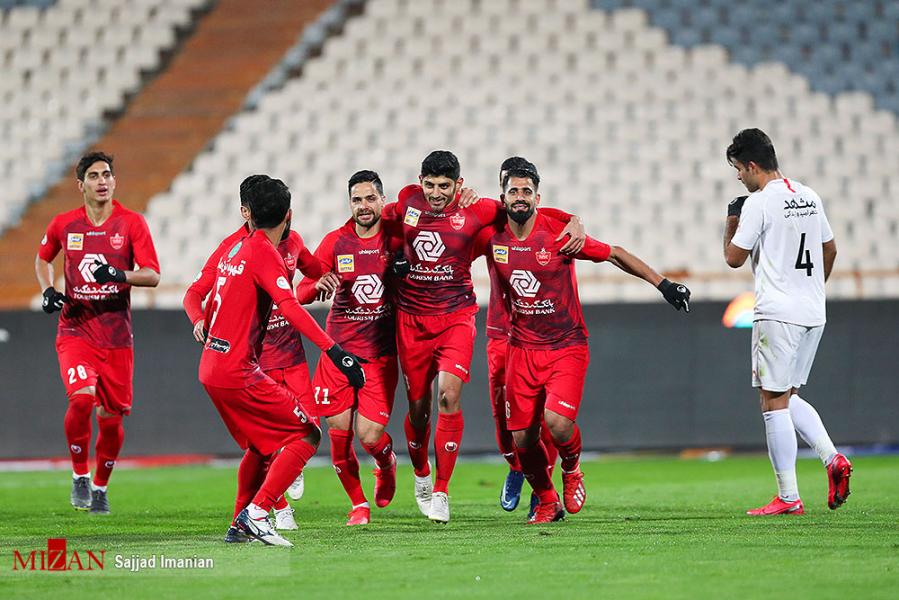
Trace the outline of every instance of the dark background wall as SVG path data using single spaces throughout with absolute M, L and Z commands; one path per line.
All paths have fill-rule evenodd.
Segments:
M 591 363 L 579 420 L 587 449 L 670 449 L 711 446 L 763 448 L 764 431 L 749 371 L 750 330 L 727 330 L 721 325 L 724 303 L 695 303 L 689 317 L 660 302 L 649 304 L 595 305 L 584 307 L 591 338 Z M 836 443 L 899 443 L 899 301 L 829 302 L 828 323 L 809 382 L 802 395 L 816 406 Z M 189 322 L 181 311 L 135 311 L 134 316 L 135 341 L 135 400 L 133 413 L 126 421 L 125 455 L 177 453 L 207 453 L 234 456 L 238 451 L 196 378 L 200 347 L 192 341 Z M 67 451 L 62 427 L 66 401 L 54 349 L 56 317 L 34 312 L 0 312 L 0 458 L 64 456 Z M 466 425 L 463 452 L 493 452 L 495 445 L 486 384 L 485 340 L 479 336 L 472 368 L 472 379 L 463 396 Z M 406 412 L 405 390 L 399 389 L 390 430 L 402 448 L 402 421 Z M 311 364 L 316 364 L 318 351 L 306 344 Z

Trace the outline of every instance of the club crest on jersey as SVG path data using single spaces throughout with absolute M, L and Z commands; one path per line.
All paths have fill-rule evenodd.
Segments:
M 404 224 L 414 227 L 418 224 L 421 213 L 421 211 L 411 207 L 407 207 L 404 218 Z
M 454 230 L 461 230 L 465 223 L 465 218 L 463 214 L 456 213 L 450 217 L 450 223 Z
M 509 252 L 508 246 L 500 245 L 493 245 L 493 256 L 494 262 L 504 264 L 508 264 Z
M 83 250 L 84 234 L 80 233 L 67 233 L 67 250 Z
M 124 245 L 125 240 L 125 236 L 118 233 L 114 233 L 109 239 L 110 244 L 112 248 L 116 250 L 120 250 Z
M 338 271 L 339 273 L 350 272 L 354 272 L 354 255 L 337 255 L 337 261 Z
M 294 270 L 296 267 L 296 257 L 293 256 L 292 253 L 288 252 L 284 259 L 286 267 L 290 270 Z
M 538 263 L 542 266 L 547 265 L 550 261 L 552 257 L 552 254 L 544 248 L 541 248 L 541 250 L 536 252 L 536 259 Z
M 240 249 L 242 245 L 242 241 L 239 241 L 236 245 L 231 248 L 228 255 L 228 259 L 232 258 L 237 254 Z

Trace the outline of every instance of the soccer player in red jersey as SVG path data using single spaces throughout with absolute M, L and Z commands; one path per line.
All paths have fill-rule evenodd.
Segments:
M 487 264 L 490 283 L 490 295 L 487 307 L 486 327 L 487 343 L 488 383 L 497 441 L 500 452 L 509 465 L 510 469 L 505 479 L 500 496 L 500 504 L 503 509 L 510 512 L 515 510 L 519 503 L 524 477 L 515 449 L 513 437 L 506 424 L 505 397 L 506 361 L 510 328 L 510 316 L 503 287 L 498 278 L 494 264 L 488 260 Z M 506 173 L 512 169 L 523 169 L 537 172 L 536 167 L 529 161 L 521 157 L 514 156 L 506 159 L 500 167 L 499 180 L 500 187 Z M 545 425 L 540 428 L 540 434 L 546 448 L 551 476 L 558 454 L 548 430 Z M 537 505 L 537 497 L 532 492 L 531 501 L 531 514 Z
M 49 314 L 61 310 L 56 343 L 61 376 L 69 401 L 64 424 L 73 470 L 72 505 L 78 510 L 89 510 L 95 514 L 109 514 L 107 485 L 124 440 L 123 417 L 131 412 L 133 391 L 133 341 L 130 310 L 130 286 L 155 287 L 159 281 L 159 264 L 147 224 L 140 214 L 125 208 L 113 199 L 116 185 L 112 157 L 102 152 L 92 152 L 82 157 L 76 166 L 77 186 L 83 197 L 83 206 L 55 217 L 48 226 L 35 260 L 35 270 L 43 295 L 42 309 Z M 95 405 L 99 432 L 96 444 L 96 470 L 91 482 L 88 464 L 92 422 L 91 412 Z M 60 251 L 64 252 L 65 295 L 55 289 L 52 262 Z
M 505 174 L 503 199 L 508 217 L 506 226 L 488 238 L 486 252 L 505 291 L 511 314 L 511 327 L 507 364 L 515 365 L 515 371 L 506 371 L 506 402 L 507 426 L 512 433 L 523 470 L 539 499 L 539 503 L 530 523 L 544 523 L 563 519 L 564 512 L 549 475 L 546 451 L 538 433 L 542 417 L 560 453 L 563 478 L 565 510 L 574 514 L 582 509 L 586 496 L 579 460 L 581 450 L 581 433 L 576 423 L 589 359 L 586 328 L 578 295 L 573 259 L 559 253 L 558 224 L 537 213 L 539 176 L 532 170 L 513 169 Z M 585 246 L 572 258 L 597 262 L 610 261 L 624 271 L 655 285 L 675 308 L 689 310 L 689 290 L 683 285 L 670 282 L 623 248 L 608 245 L 588 237 Z M 480 244 L 489 233 L 478 238 Z
M 310 415 L 311 406 L 303 404 L 311 402 L 311 382 L 301 334 L 283 318 L 277 307 L 273 307 L 268 324 L 259 361 L 264 372 L 278 383 L 286 386 L 299 400 L 304 411 Z M 184 297 L 183 306 L 193 325 L 193 337 L 200 343 L 204 343 L 206 327 L 202 305 L 216 283 L 218 259 L 239 240 L 251 233 L 247 203 L 247 193 L 252 186 L 270 178 L 265 175 L 251 175 L 242 182 L 240 188 L 240 212 L 246 223 L 222 241 L 206 262 Z M 297 270 L 308 276 L 319 277 L 323 274 L 321 264 L 306 247 L 300 235 L 288 226 L 277 248 L 288 270 L 288 281 L 292 281 Z M 237 486 L 241 492 L 236 499 L 234 517 L 246 506 L 261 483 L 266 465 L 263 457 L 251 448 L 247 448 L 238 471 L 240 481 L 257 483 Z M 297 529 L 292 509 L 281 496 L 274 505 L 275 525 L 277 529 Z M 243 536 L 232 522 L 225 538 L 225 542 L 243 542 L 252 539 Z
M 199 369 L 199 378 L 236 442 L 244 449 L 251 448 L 271 464 L 252 500 L 237 516 L 235 525 L 246 535 L 270 545 L 291 546 L 271 525 L 268 515 L 275 502 L 295 479 L 316 450 L 321 430 L 304 414 L 295 395 L 263 372 L 259 359 L 273 302 L 278 306 L 284 319 L 324 351 L 354 387 L 362 387 L 366 378 L 358 359 L 335 343 L 300 306 L 293 294 L 286 265 L 276 248 L 290 219 L 290 192 L 281 180 L 265 179 L 247 190 L 250 218 L 254 231 L 236 242 L 219 260 L 213 298 L 204 311 L 207 333 Z
M 349 202 L 352 218 L 341 227 L 327 234 L 314 253 L 328 271 L 339 279 L 326 327 L 326 332 L 346 350 L 366 360 L 366 386 L 358 392 L 351 387 L 329 361 L 319 361 L 313 380 L 316 415 L 327 419 L 333 466 L 351 502 L 347 525 L 364 525 L 370 522 L 370 507 L 360 482 L 358 459 L 353 448 L 354 428 L 364 449 L 377 463 L 374 496 L 377 507 L 386 507 L 394 496 L 396 484 L 396 458 L 391 437 L 385 430 L 391 414 L 398 375 L 395 336 L 395 314 L 390 292 L 396 284 L 392 267 L 394 256 L 401 246 L 400 238 L 389 236 L 382 227 L 381 216 L 385 201 L 382 182 L 376 172 L 359 170 L 348 181 Z M 321 291 L 331 292 L 330 287 L 308 276 L 297 286 L 297 296 L 301 303 L 311 302 Z
M 463 184 L 458 159 L 449 151 L 433 151 L 421 164 L 420 185 L 408 185 L 399 193 L 397 202 L 385 206 L 384 219 L 403 223 L 404 256 L 410 261 L 411 271 L 397 289 L 397 345 L 409 401 L 409 415 L 405 423 L 405 431 L 415 477 L 415 497 L 421 512 L 435 523 L 449 522 L 448 484 L 455 465 L 464 425 L 461 409 L 461 392 L 463 384 L 468 381 L 475 334 L 476 301 L 470 274 L 475 236 L 483 229 L 492 225 L 501 213 L 501 204 L 485 198 L 463 208 L 457 197 Z M 430 436 L 431 385 L 436 376 L 438 383 L 438 418 L 435 432 L 436 480 L 432 485 L 427 448 Z M 578 222 L 572 222 L 560 236 L 580 230 Z M 581 242 L 573 236 L 565 245 L 577 244 Z M 556 211 L 558 217 L 568 219 L 570 215 Z

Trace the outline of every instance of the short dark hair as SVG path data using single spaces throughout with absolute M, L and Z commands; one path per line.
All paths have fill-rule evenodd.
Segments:
M 348 181 L 348 194 L 352 196 L 352 188 L 359 183 L 368 182 L 372 183 L 375 187 L 379 194 L 383 196 L 383 184 L 377 172 L 369 170 L 360 170 L 353 174 Z
M 451 152 L 444 150 L 435 150 L 428 155 L 422 162 L 420 175 L 423 177 L 432 176 L 444 176 L 456 181 L 460 176 L 461 170 L 458 158 Z
M 536 174 L 537 170 L 536 166 L 525 158 L 518 156 L 513 156 L 504 160 L 500 167 L 500 171 L 507 171 L 515 169 L 519 169 L 528 170 Z
M 539 188 L 540 178 L 536 172 L 529 169 L 513 168 L 507 171 L 502 183 L 502 188 L 504 192 L 511 178 L 515 177 L 520 178 L 529 178 L 534 185 L 535 191 Z
M 247 207 L 249 206 L 248 195 L 250 189 L 261 182 L 270 179 L 269 175 L 259 174 L 253 174 L 243 180 L 240 185 L 239 194 L 241 206 Z
M 94 151 L 82 156 L 77 163 L 75 170 L 76 176 L 79 181 L 84 181 L 85 174 L 89 167 L 96 162 L 106 162 L 110 169 L 110 171 L 114 173 L 113 164 L 114 157 L 101 151 Z
M 733 139 L 731 144 L 726 151 L 727 160 L 731 164 L 737 161 L 744 165 L 754 162 L 762 169 L 766 171 L 774 171 L 778 169 L 778 163 L 773 143 L 767 134 L 757 128 L 751 128 L 740 131 Z
M 287 186 L 279 179 L 268 178 L 257 183 L 249 188 L 247 193 L 249 209 L 254 226 L 260 229 L 268 229 L 278 226 L 284 219 L 290 207 L 291 194 Z

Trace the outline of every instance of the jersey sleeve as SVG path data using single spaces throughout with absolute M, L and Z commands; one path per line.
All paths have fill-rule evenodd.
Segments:
M 307 248 L 301 236 L 297 235 L 300 246 L 297 261 L 297 269 L 306 277 L 317 279 L 323 275 L 326 269 L 319 259 Z
M 566 224 L 569 223 L 573 215 L 572 214 L 557 208 L 551 207 L 541 207 L 537 210 L 542 214 L 550 219 Z
M 274 248 L 267 249 L 263 246 L 263 250 L 254 258 L 254 267 L 253 272 L 254 282 L 270 296 L 288 322 L 304 336 L 322 350 L 326 350 L 334 345 L 334 341 L 325 333 L 311 315 L 300 306 L 294 295 L 283 260 Z
M 488 260 L 490 259 L 487 252 L 491 238 L 496 234 L 497 230 L 495 226 L 488 226 L 479 231 L 474 240 L 472 250 L 472 257 L 475 259 L 481 256 L 487 256 Z
M 313 255 L 314 260 L 320 265 L 321 272 L 317 277 L 306 276 L 300 281 L 296 288 L 296 298 L 300 304 L 308 304 L 312 302 L 318 294 L 318 290 L 315 287 L 316 281 L 326 272 L 335 270 L 334 261 L 334 233 L 332 232 L 325 237 L 316 249 Z
M 395 202 L 388 203 L 383 207 L 381 218 L 385 223 L 385 225 L 390 225 L 398 223 L 401 225 L 403 220 L 407 202 L 406 201 L 408 194 L 413 193 L 415 188 L 420 186 L 408 185 L 401 190 Z
M 210 256 L 193 282 L 188 288 L 182 302 L 183 307 L 193 325 L 199 320 L 205 317 L 202 305 L 203 302 L 210 292 L 215 281 L 217 264 L 225 244 L 223 241 Z
M 501 201 L 489 198 L 481 198 L 476 202 L 467 208 L 472 211 L 484 226 L 495 226 L 504 223 L 506 215 L 503 205 Z
M 587 235 L 583 249 L 574 256 L 579 260 L 589 260 L 595 262 L 602 262 L 609 259 L 611 252 L 611 246 L 604 242 L 599 241 Z
M 144 217 L 140 214 L 136 214 L 131 224 L 132 247 L 134 256 L 134 262 L 141 268 L 149 268 L 153 270 L 157 273 L 161 273 L 157 255 L 148 226 Z
M 764 219 L 763 202 L 757 197 L 750 196 L 744 204 L 741 214 L 737 230 L 731 241 L 735 245 L 745 250 L 751 250 L 760 238 L 764 223 Z
M 48 226 L 44 236 L 41 241 L 38 252 L 39 257 L 46 262 L 52 262 L 55 258 L 61 249 L 61 242 L 59 218 L 57 217 L 52 220 Z
M 821 228 L 821 234 L 822 244 L 833 240 L 835 236 L 830 225 L 825 212 L 823 208 L 823 203 L 821 203 L 819 197 L 819 204 L 822 208 L 820 212 Z

